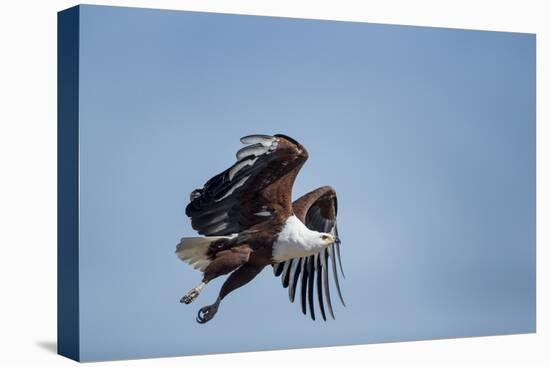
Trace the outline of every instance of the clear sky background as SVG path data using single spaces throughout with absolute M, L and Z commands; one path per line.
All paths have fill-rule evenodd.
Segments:
M 535 331 L 535 35 L 137 9 L 85 6 L 81 8 L 80 83 L 80 275 L 81 359 L 94 360 L 324 346 L 530 332 Z M 213 280 L 191 306 L 178 303 L 181 296 L 200 281 L 201 274 L 177 259 L 173 250 L 181 237 L 195 235 L 184 212 L 190 192 L 233 163 L 241 135 L 286 133 L 305 145 L 311 154 L 294 187 L 295 197 L 328 183 L 337 189 L 339 201 L 339 226 L 346 279 L 342 284 L 347 307 L 341 307 L 334 298 L 336 321 L 313 321 L 301 314 L 299 305 L 289 303 L 286 291 L 268 267 L 251 283 L 226 297 L 213 321 L 201 326 L 194 321 L 199 308 L 214 301 L 224 279 Z

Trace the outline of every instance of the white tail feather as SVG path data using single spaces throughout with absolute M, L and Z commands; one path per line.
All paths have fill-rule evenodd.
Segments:
M 186 262 L 191 265 L 196 269 L 197 269 L 203 272 L 211 261 L 207 256 L 207 252 L 210 245 L 213 242 L 220 239 L 228 239 L 232 237 L 218 236 L 213 236 L 209 237 L 192 237 L 182 238 L 179 244 L 177 245 L 175 253 L 181 260 Z

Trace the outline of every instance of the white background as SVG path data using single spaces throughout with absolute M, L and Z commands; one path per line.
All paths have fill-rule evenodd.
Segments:
M 0 6 L 0 276 L 0 366 L 64 366 L 75 363 L 55 354 L 56 326 L 56 12 L 77 4 L 77 1 L 3 1 Z M 548 190 L 549 184 L 549 107 L 550 23 L 544 1 L 470 1 L 387 0 L 382 2 L 358 1 L 214 0 L 160 1 L 92 1 L 96 4 L 131 6 L 339 20 L 537 33 L 537 290 L 537 334 L 400 343 L 314 349 L 171 358 L 98 363 L 93 365 L 138 366 L 209 366 L 213 365 L 236 366 L 277 366 L 298 364 L 384 366 L 388 365 L 459 366 L 495 365 L 508 366 L 544 366 L 550 364 L 550 328 L 547 310 L 549 305 L 548 266 L 548 252 L 542 247 L 549 240 L 549 230 L 542 224 L 550 223 Z M 182 330 L 182 338 L 193 338 Z

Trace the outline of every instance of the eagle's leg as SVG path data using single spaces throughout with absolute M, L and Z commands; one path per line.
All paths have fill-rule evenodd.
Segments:
M 236 269 L 247 261 L 248 261 L 251 250 L 248 245 L 243 245 L 218 252 L 215 257 L 205 269 L 202 281 L 194 288 L 181 298 L 180 303 L 190 304 L 195 299 L 196 299 L 202 290 L 209 281 L 214 279 L 219 276 L 227 274 Z
M 214 304 L 203 307 L 199 310 L 196 321 L 202 324 L 211 320 L 217 312 L 220 303 L 229 293 L 251 281 L 256 275 L 260 273 L 265 266 L 246 263 L 233 272 L 224 283 L 221 289 L 218 297 Z
M 204 280 L 192 289 L 185 295 L 181 298 L 180 302 L 182 303 L 189 304 L 196 298 L 197 298 L 200 293 L 207 283 Z

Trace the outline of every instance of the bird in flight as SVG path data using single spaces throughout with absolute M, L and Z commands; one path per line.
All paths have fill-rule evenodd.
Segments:
M 315 292 L 321 317 L 326 321 L 325 302 L 329 314 L 334 320 L 334 313 L 330 295 L 329 274 L 333 274 L 332 278 L 341 302 L 345 306 L 339 283 L 337 265 L 344 277 L 340 255 L 340 242 L 336 225 L 337 201 L 335 190 L 329 186 L 324 186 L 312 191 L 293 202 L 291 197 L 294 181 L 308 157 L 308 152 L 303 146 L 288 136 L 278 134 L 273 136 L 265 135 L 250 135 L 240 139 L 246 146 L 237 152 L 237 162 L 229 168 L 207 181 L 202 188 L 192 191 L 185 213 L 191 220 L 192 226 L 202 237 L 183 237 L 176 248 L 177 256 L 203 273 L 202 281 L 181 298 L 180 302 L 188 304 L 195 300 L 207 283 L 220 276 L 230 274 L 223 285 L 215 302 L 200 309 L 196 319 L 201 324 L 210 321 L 216 314 L 221 302 L 228 294 L 251 281 L 267 266 L 272 265 L 275 276 L 281 276 L 283 287 L 288 288 L 289 301 L 294 302 L 296 291 L 300 288 L 302 313 L 306 315 L 309 307 L 310 317 L 315 320 Z

